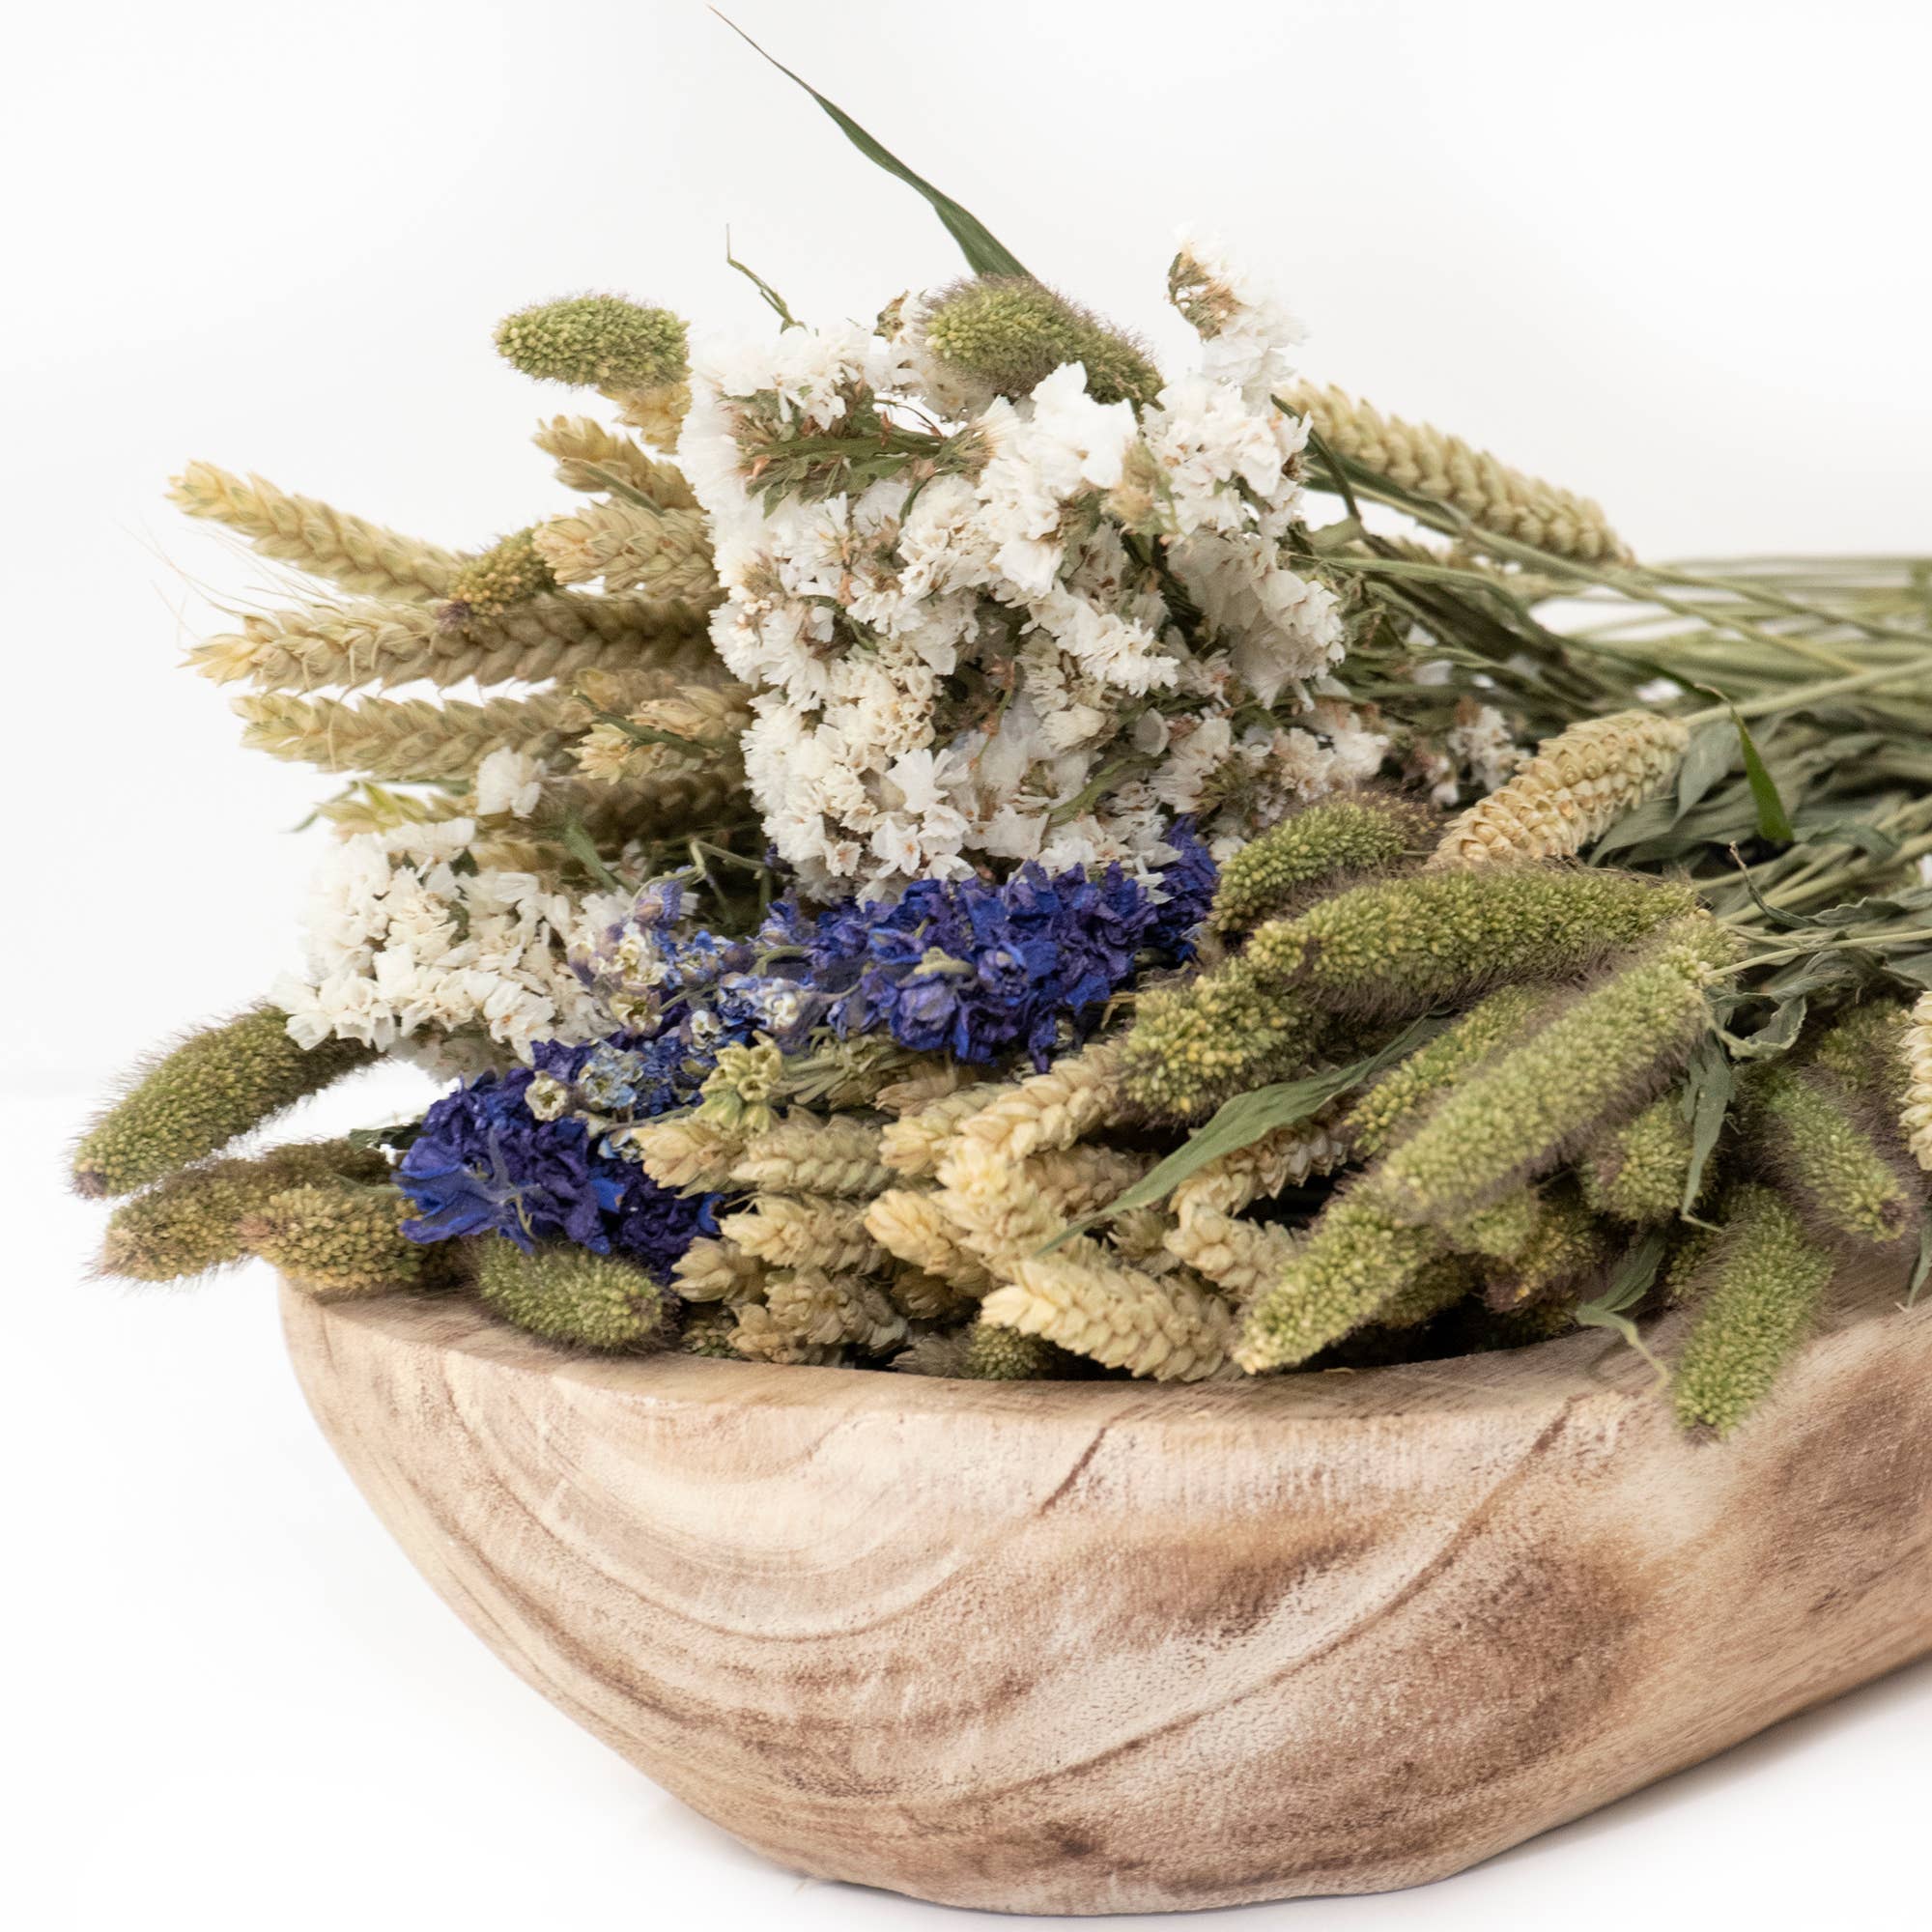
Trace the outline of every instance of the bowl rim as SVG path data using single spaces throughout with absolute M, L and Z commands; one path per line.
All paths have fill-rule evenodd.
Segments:
M 544 1341 L 500 1320 L 470 1294 L 403 1291 L 377 1296 L 319 1301 L 282 1281 L 284 1322 L 325 1331 L 343 1323 L 408 1346 L 439 1350 L 508 1371 L 646 1403 L 851 1409 L 910 1415 L 970 1411 L 1058 1419 L 1160 1421 L 1246 1414 L 1278 1422 L 1362 1421 L 1495 1412 L 1588 1395 L 1621 1406 L 1655 1403 L 1659 1387 L 1655 1371 L 1616 1334 L 1593 1328 L 1515 1350 L 1371 1368 L 1186 1382 L 1120 1378 L 994 1382 L 842 1367 L 771 1364 L 666 1352 L 606 1356 Z M 1903 1327 L 1932 1321 L 1932 1294 L 1910 1307 L 1901 1299 L 1909 1263 L 1881 1255 L 1842 1266 L 1824 1316 L 1799 1352 L 1806 1357 L 1868 1323 Z M 1646 1338 L 1667 1348 L 1689 1323 L 1692 1310 L 1662 1316 Z

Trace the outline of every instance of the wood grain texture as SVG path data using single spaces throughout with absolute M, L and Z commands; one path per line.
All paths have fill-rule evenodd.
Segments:
M 553 1351 L 459 1300 L 395 1297 L 330 1308 L 286 1293 L 289 1345 L 315 1414 L 372 1504 L 430 1581 L 510 1666 L 674 1794 L 782 1865 L 964 1906 L 1066 1915 L 1172 1909 L 1408 1886 L 1461 1869 L 1932 1649 L 1932 1306 L 1901 1311 L 1893 1278 L 1840 1284 L 1837 1312 L 1764 1411 L 1723 1446 L 1683 1439 L 1631 1351 L 1594 1333 L 1514 1354 L 1360 1374 L 1199 1386 L 962 1384 L 883 1374 L 670 1358 L 596 1362 Z

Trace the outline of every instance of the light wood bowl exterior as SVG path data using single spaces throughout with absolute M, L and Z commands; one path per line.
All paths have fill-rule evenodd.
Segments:
M 1890 1277 L 1854 1285 L 1766 1409 L 1723 1446 L 1682 1438 L 1632 1352 L 1594 1333 L 1513 1354 L 1367 1373 L 1186 1387 L 1112 1382 L 998 1385 L 682 1358 L 590 1360 L 551 1350 L 457 1299 L 395 1297 L 328 1308 L 286 1293 L 288 1341 L 309 1403 L 370 1502 L 432 1584 L 511 1668 L 668 1789 L 783 1866 L 963 1906 L 1065 1915 L 1179 1909 L 1407 1886 L 1457 1871 L 1932 1650 L 1932 1305 L 1902 1311 Z

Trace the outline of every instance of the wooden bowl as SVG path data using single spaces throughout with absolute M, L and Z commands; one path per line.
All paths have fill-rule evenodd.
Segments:
M 1393 1888 L 1443 1877 L 1932 1650 L 1932 1304 L 1903 1311 L 1890 1277 L 1841 1284 L 1837 1312 L 1760 1414 L 1723 1445 L 1684 1439 L 1632 1351 L 1594 1332 L 1516 1353 L 1398 1369 L 1186 1387 L 1116 1382 L 998 1385 L 675 1357 L 596 1361 L 550 1350 L 463 1300 L 397 1297 L 329 1307 L 287 1293 L 284 1313 L 296 1368 L 321 1425 L 378 1513 L 434 1586 L 511 1668 L 679 1798 L 786 1867 L 962 1906 L 1055 1914 L 1151 1911 Z

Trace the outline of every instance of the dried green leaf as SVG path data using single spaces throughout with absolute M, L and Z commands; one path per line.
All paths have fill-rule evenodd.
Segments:
M 927 201 L 959 246 L 974 273 L 984 275 L 1029 276 L 1029 271 L 973 214 L 904 165 L 845 112 L 763 49 L 721 13 L 719 17 L 780 71 L 810 95 L 861 153 L 882 169 L 906 184 Z
M 780 319 L 781 330 L 802 327 L 781 295 L 752 269 L 730 253 L 728 229 L 726 235 L 726 265 L 750 280 L 767 304 Z
M 1734 711 L 1733 716 L 1744 759 L 1746 773 L 1756 809 L 1758 833 L 1765 840 L 1786 844 L 1794 842 L 1796 836 L 1778 787 L 1761 755 L 1751 732 L 1742 716 Z
M 1161 1200 L 1209 1162 L 1247 1147 L 1271 1132 L 1308 1120 L 1329 1101 L 1368 1081 L 1439 1032 L 1447 1021 L 1431 1016 L 1415 1021 L 1375 1054 L 1341 1067 L 1258 1089 L 1230 1099 L 1181 1145 L 1112 1204 L 1069 1227 L 1041 1252 L 1047 1252 L 1101 1221 Z
M 1668 1382 L 1668 1371 L 1648 1349 L 1628 1311 L 1639 1305 L 1654 1283 L 1667 1246 L 1668 1235 L 1659 1228 L 1648 1233 L 1619 1264 L 1603 1295 L 1577 1306 L 1574 1316 L 1578 1325 L 1603 1328 L 1615 1333 L 1649 1364 L 1662 1382 Z
M 564 822 L 559 834 L 561 843 L 607 891 L 619 892 L 623 890 L 622 883 L 604 861 L 581 818 L 573 812 Z
M 1724 1035 L 1725 1043 L 1734 1057 L 1751 1059 L 1768 1059 L 1783 1054 L 1796 1043 L 1807 1014 L 1807 1000 L 1801 994 L 1778 1001 L 1770 1021 L 1748 1036 Z
M 1719 1138 L 1735 1089 L 1735 1068 L 1719 1038 L 1707 1035 L 1693 1054 L 1685 1090 L 1684 1112 L 1691 1132 L 1691 1152 L 1680 1211 L 1683 1219 L 1695 1219 L 1692 1209 L 1701 1193 L 1706 1169 Z
M 1735 733 L 1719 720 L 1699 727 L 1691 738 L 1679 770 L 1674 815 L 1680 817 L 1696 806 L 1719 781 L 1730 774 L 1738 750 Z

